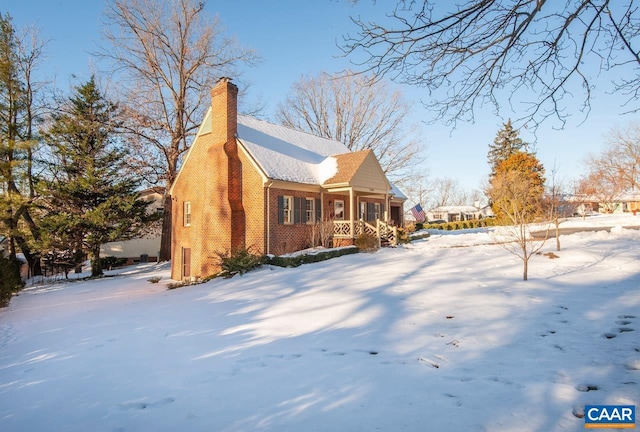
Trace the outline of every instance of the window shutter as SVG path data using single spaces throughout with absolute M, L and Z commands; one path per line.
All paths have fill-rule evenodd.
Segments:
M 379 216 L 381 220 L 384 220 L 385 218 L 385 206 L 383 202 L 381 205 L 380 203 L 380 216 Z
M 304 199 L 299 197 L 294 197 L 294 224 L 298 224 L 302 223 L 302 214 L 304 213 L 303 209 Z
M 278 223 L 283 225 L 284 221 L 284 200 L 283 196 L 278 196 Z
M 317 198 L 315 200 L 315 214 L 316 222 L 320 222 L 322 218 L 321 199 Z

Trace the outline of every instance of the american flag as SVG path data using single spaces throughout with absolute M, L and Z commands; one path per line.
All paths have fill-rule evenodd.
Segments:
M 426 217 L 425 213 L 420 204 L 418 204 L 411 208 L 411 212 L 413 216 L 417 222 L 421 223 L 425 221 Z

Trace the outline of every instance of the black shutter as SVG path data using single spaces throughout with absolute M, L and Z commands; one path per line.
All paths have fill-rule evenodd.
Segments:
M 385 206 L 384 204 L 380 204 L 380 213 L 379 217 L 381 220 L 385 220 L 384 216 L 385 212 Z
M 278 196 L 278 223 L 283 225 L 284 221 L 284 197 L 282 196 Z
M 322 214 L 321 199 L 317 198 L 315 200 L 315 214 L 316 222 L 320 222 L 322 218 Z
M 304 199 L 299 197 L 294 197 L 294 223 L 299 225 L 302 221 L 302 206 Z

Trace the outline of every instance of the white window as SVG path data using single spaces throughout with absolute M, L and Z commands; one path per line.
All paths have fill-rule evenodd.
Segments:
M 190 226 L 191 224 L 191 203 L 189 202 L 184 202 L 184 213 L 183 222 L 184 226 Z
M 367 220 L 367 202 L 362 201 L 360 202 L 359 211 L 359 219 L 362 220 Z
M 313 198 L 306 198 L 305 213 L 305 222 L 308 223 L 313 223 L 315 218 L 315 199 Z
M 374 206 L 374 220 L 376 220 L 380 219 L 380 213 L 381 207 L 380 203 L 375 203 Z
M 344 220 L 345 216 L 344 211 L 344 201 L 342 200 L 335 200 L 334 205 L 334 216 L 335 220 Z
M 293 211 L 294 201 L 292 196 L 283 196 L 283 205 L 282 209 L 283 213 L 283 224 L 293 224 Z

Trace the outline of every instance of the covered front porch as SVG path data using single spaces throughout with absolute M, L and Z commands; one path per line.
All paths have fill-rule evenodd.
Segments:
M 371 150 L 362 151 L 335 156 L 337 168 L 335 175 L 323 183 L 323 193 L 325 197 L 323 204 L 328 204 L 329 214 L 324 214 L 323 220 L 327 220 L 333 222 L 333 246 L 352 245 L 357 237 L 363 234 L 369 234 L 376 237 L 380 246 L 387 245 L 396 245 L 398 241 L 398 227 L 403 225 L 403 205 L 406 197 L 390 183 Z
M 328 191 L 334 199 L 329 201 L 329 206 L 333 208 L 332 214 L 334 246 L 352 245 L 357 237 L 363 234 L 368 234 L 377 238 L 379 246 L 394 246 L 398 244 L 398 228 L 402 223 L 402 201 L 396 199 L 389 193 L 373 193 L 369 190 L 363 191 L 355 187 L 332 189 Z

